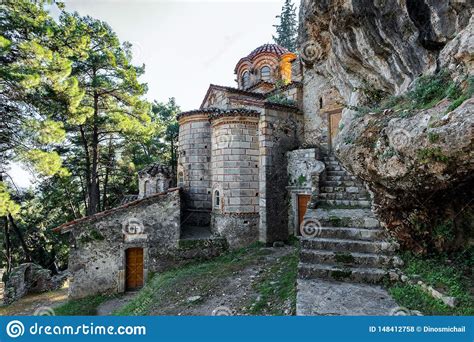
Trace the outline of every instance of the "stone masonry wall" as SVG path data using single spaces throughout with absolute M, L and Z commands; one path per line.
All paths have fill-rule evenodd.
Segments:
M 153 195 L 144 199 L 74 222 L 68 226 L 61 228 L 63 232 L 71 232 L 71 247 L 69 259 L 69 270 L 72 275 L 70 282 L 69 293 L 71 297 L 77 298 L 100 293 L 116 293 L 125 291 L 125 255 L 127 248 L 138 247 L 143 248 L 144 256 L 144 273 L 145 281 L 148 271 L 161 271 L 174 265 L 176 256 L 179 252 L 178 245 L 180 234 L 180 192 L 176 189 L 171 189 L 166 193 Z
M 186 204 L 188 208 L 195 209 L 205 209 L 210 210 L 211 206 L 211 196 L 210 192 L 211 184 L 211 172 L 210 168 L 211 150 L 211 139 L 210 124 L 208 120 L 207 114 L 198 114 L 181 118 L 179 121 L 180 127 L 179 133 L 178 162 L 178 179 L 182 171 L 184 181 L 182 185 L 186 196 Z
M 244 116 L 216 118 L 212 120 L 212 184 L 213 206 L 213 222 L 212 227 L 214 231 L 227 238 L 231 248 L 242 246 L 257 240 L 258 232 L 258 224 L 259 186 L 259 149 L 257 127 L 259 118 Z M 219 206 L 216 202 L 216 191 L 219 191 Z
M 286 188 L 288 184 L 287 163 L 286 152 L 295 149 L 299 146 L 302 135 L 302 115 L 298 112 L 283 107 L 279 108 L 272 106 L 272 108 L 266 108 L 260 117 L 259 130 L 260 162 L 260 171 L 259 175 L 260 181 L 260 209 L 259 240 L 268 244 L 278 241 L 286 241 L 288 238 L 288 196 Z

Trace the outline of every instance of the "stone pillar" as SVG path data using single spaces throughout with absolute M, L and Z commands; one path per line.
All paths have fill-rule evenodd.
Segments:
M 215 115 L 211 118 L 212 136 L 212 168 L 213 222 L 212 227 L 214 232 L 226 237 L 231 248 L 235 248 L 247 245 L 258 240 L 259 192 L 259 161 L 258 126 L 258 112 L 239 113 L 230 111 L 220 115 Z

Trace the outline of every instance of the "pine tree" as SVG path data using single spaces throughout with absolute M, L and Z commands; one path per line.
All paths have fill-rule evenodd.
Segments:
M 276 29 L 276 36 L 273 36 L 274 41 L 278 44 L 286 48 L 290 51 L 296 51 L 297 47 L 297 18 L 295 5 L 293 4 L 291 0 L 286 0 L 282 8 L 282 14 L 275 17 L 280 19 L 280 23 L 274 26 Z

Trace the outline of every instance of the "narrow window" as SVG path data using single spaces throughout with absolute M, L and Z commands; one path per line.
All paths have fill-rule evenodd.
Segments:
M 241 77 L 241 80 L 242 88 L 248 88 L 248 87 L 250 83 L 250 75 L 248 71 L 244 71 L 244 72 Z
M 220 208 L 220 194 L 218 190 L 215 190 L 214 195 L 214 207 L 216 208 Z
M 319 108 L 322 109 L 323 107 L 323 101 L 322 97 L 320 97 L 319 102 Z
M 260 69 L 261 80 L 265 81 L 269 81 L 271 78 L 271 71 L 270 67 L 266 66 L 265 66 Z
M 150 187 L 150 183 L 147 179 L 147 181 L 145 181 L 144 186 L 144 196 L 148 196 L 149 195 Z
M 184 176 L 183 172 L 179 172 L 178 175 L 178 185 L 183 185 L 184 183 Z

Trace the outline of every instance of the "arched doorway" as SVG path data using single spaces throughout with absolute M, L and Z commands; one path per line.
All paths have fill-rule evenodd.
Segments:
M 126 263 L 125 286 L 126 290 L 135 290 L 143 287 L 144 283 L 144 259 L 143 248 L 130 248 L 126 250 Z

